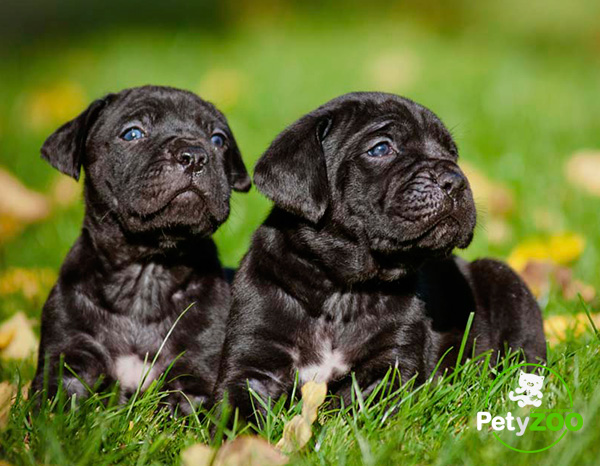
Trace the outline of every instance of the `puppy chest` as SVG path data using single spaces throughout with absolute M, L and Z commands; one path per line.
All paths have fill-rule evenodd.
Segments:
M 360 306 L 368 304 L 353 294 L 344 295 L 335 293 L 324 305 L 324 315 L 317 319 L 311 319 L 305 330 L 299 333 L 297 347 L 292 356 L 295 368 L 298 372 L 299 381 L 303 384 L 309 381 L 328 382 L 340 379 L 349 374 L 353 370 L 354 362 L 358 359 L 364 357 L 365 349 L 371 347 L 373 335 L 369 329 L 373 328 L 375 319 L 372 315 L 361 311 Z
M 161 370 L 157 364 L 153 365 L 151 358 L 142 358 L 136 354 L 125 354 L 117 357 L 114 363 L 113 372 L 113 377 L 118 380 L 121 387 L 128 392 L 134 392 L 139 386 L 142 391 L 146 390 L 151 383 L 160 375 Z

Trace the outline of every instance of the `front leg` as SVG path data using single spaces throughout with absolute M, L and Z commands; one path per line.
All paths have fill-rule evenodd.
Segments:
M 219 401 L 225 398 L 230 406 L 238 410 L 240 415 L 243 419 L 250 420 L 255 410 L 266 414 L 265 406 L 269 405 L 270 400 L 277 400 L 283 395 L 291 392 L 294 382 L 293 360 L 289 352 L 279 342 L 283 340 L 277 336 L 267 337 L 256 334 L 250 335 L 241 335 L 231 331 L 226 342 L 224 352 L 215 393 L 215 400 Z M 249 389 L 253 391 L 259 399 L 254 398 Z
M 108 374 L 108 366 L 109 356 L 106 349 L 87 335 L 77 335 L 50 343 L 46 341 L 42 342 L 36 375 L 32 384 L 32 390 L 37 393 L 47 387 L 47 396 L 52 397 L 56 395 L 61 384 L 68 398 L 76 395 L 79 399 L 89 396 L 89 389 L 95 386 L 102 377 Z M 110 384 L 108 378 L 103 385 Z M 61 368 L 61 358 L 64 364 Z

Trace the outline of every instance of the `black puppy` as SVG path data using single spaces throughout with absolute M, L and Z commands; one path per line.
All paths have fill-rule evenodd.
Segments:
M 46 382 L 50 395 L 58 390 L 61 354 L 69 368 L 62 369 L 62 382 L 69 395 L 85 396 L 89 387 L 119 382 L 123 400 L 142 384 L 143 390 L 181 354 L 168 376 L 168 389 L 176 391 L 169 400 L 172 406 L 187 398 L 193 402 L 201 402 L 210 396 L 214 387 L 230 304 L 229 288 L 210 236 L 228 217 L 231 190 L 248 191 L 250 180 L 225 117 L 211 104 L 189 92 L 165 87 L 146 86 L 126 90 L 95 101 L 80 115 L 60 128 L 47 139 L 42 148 L 42 157 L 62 172 L 78 180 L 81 168 L 85 171 L 85 215 L 81 235 L 68 254 L 56 283 L 43 309 L 42 333 L 37 372 L 33 385 L 33 390 L 40 390 Z M 160 347 L 176 320 L 191 305 L 178 323 L 152 366 Z M 189 410 L 189 404 L 181 403 L 182 410 Z
M 545 359 L 545 343 L 539 306 L 520 278 L 508 266 L 488 258 L 470 263 L 450 255 L 454 247 L 464 248 L 471 242 L 477 215 L 468 182 L 457 165 L 458 151 L 450 134 L 433 112 L 407 99 L 383 93 L 354 93 L 338 97 L 297 121 L 278 136 L 256 166 L 254 183 L 276 206 L 256 233 L 234 281 L 232 306 L 216 391 L 217 400 L 227 392 L 230 401 L 245 417 L 251 413 L 247 384 L 262 397 L 275 399 L 291 390 L 297 370 L 300 383 L 312 380 L 328 382 L 331 390 L 349 400 L 352 371 L 365 392 L 373 388 L 393 365 L 398 367 L 404 381 L 416 375 L 417 383 L 425 381 L 447 349 L 454 348 L 444 357 L 441 368 L 453 367 L 470 312 L 476 312 L 465 354 L 504 349 L 504 343 L 514 350 L 522 349 L 529 362 Z

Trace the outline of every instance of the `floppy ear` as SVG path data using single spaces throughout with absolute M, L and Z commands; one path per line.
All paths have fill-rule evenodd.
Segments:
M 243 161 L 239 149 L 235 140 L 231 136 L 231 146 L 227 151 L 226 155 L 227 173 L 233 190 L 240 192 L 248 192 L 251 186 L 251 180 Z
M 320 116 L 309 114 L 290 126 L 277 136 L 255 166 L 254 181 L 258 189 L 267 197 L 273 201 L 275 205 L 316 223 L 321 219 L 326 210 L 329 203 L 329 189 L 325 159 L 321 142 L 327 134 L 331 125 L 331 118 L 327 116 Z
M 41 149 L 41 156 L 55 168 L 61 172 L 72 177 L 77 181 L 79 179 L 88 131 L 100 112 L 108 103 L 108 95 L 107 98 L 99 99 L 95 101 L 84 111 L 74 119 L 66 123 L 49 136 L 44 143 Z

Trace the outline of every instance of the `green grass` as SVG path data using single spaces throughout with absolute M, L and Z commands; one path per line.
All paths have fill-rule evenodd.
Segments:
M 276 134 L 289 123 L 332 97 L 353 90 L 385 90 L 405 95 L 432 108 L 452 130 L 460 148 L 461 158 L 512 189 L 517 204 L 509 221 L 513 236 L 502 245 L 487 242 L 484 214 L 473 244 L 461 254 L 470 259 L 482 256 L 506 257 L 511 249 L 526 237 L 564 231 L 576 231 L 586 239 L 586 249 L 573 268 L 576 277 L 600 289 L 600 199 L 591 197 L 566 182 L 562 168 L 570 154 L 584 148 L 600 148 L 600 118 L 598 40 L 594 18 L 600 17 L 598 3 L 575 2 L 562 12 L 563 3 L 473 2 L 465 0 L 456 9 L 446 8 L 440 12 L 373 8 L 367 11 L 327 9 L 317 12 L 299 8 L 273 12 L 262 1 L 243 18 L 233 18 L 220 32 L 185 29 L 109 28 L 86 34 L 29 42 L 13 52 L 3 52 L 0 68 L 0 163 L 33 189 L 46 193 L 58 175 L 38 157 L 41 142 L 63 121 L 50 121 L 41 126 L 32 126 L 27 110 L 28 99 L 39 90 L 63 81 L 80 85 L 88 100 L 125 87 L 150 83 L 189 88 L 223 106 L 249 168 Z M 397 413 L 389 413 L 390 400 L 363 400 L 342 411 L 323 409 L 310 444 L 292 460 L 296 463 L 349 464 L 527 464 L 532 463 L 595 464 L 600 454 L 599 408 L 600 343 L 591 331 L 549 349 L 549 365 L 562 375 L 573 392 L 575 405 L 586 423 L 582 431 L 571 433 L 549 451 L 531 455 L 512 452 L 473 426 L 476 412 L 484 408 L 486 391 L 493 381 L 475 364 L 462 365 L 457 374 L 417 389 L 408 386 L 389 397 L 399 401 Z M 177 464 L 180 448 L 197 441 L 208 441 L 207 419 L 173 420 L 157 408 L 163 395 L 156 386 L 129 406 L 116 406 L 110 394 L 94 396 L 69 411 L 69 400 L 59 400 L 30 417 L 28 401 L 19 400 L 12 411 L 9 426 L 0 433 L 0 457 L 15 464 Z M 48 221 L 28 227 L 22 234 L 0 247 L 0 271 L 13 267 L 57 269 L 80 229 L 83 208 L 79 204 L 56 211 Z M 224 264 L 235 266 L 245 251 L 252 233 L 265 216 L 270 204 L 254 189 L 250 194 L 233 196 L 231 218 L 215 235 Z M 11 294 L 0 301 L 0 321 L 21 309 L 38 320 L 44 297 L 31 300 Z M 280 437 L 283 423 L 299 409 L 295 403 L 285 403 L 272 413 L 260 434 L 274 442 Z M 0 362 L 0 380 L 25 383 L 33 377 L 32 362 Z M 584 312 L 580 303 L 562 300 L 554 290 L 544 307 L 544 316 Z M 207 77 L 216 71 L 233 77 L 232 97 L 206 86 Z M 545 225 L 536 220 L 538 212 L 553 220 Z M 498 412 L 509 406 L 504 399 L 498 401 Z M 399 61 L 402 65 L 396 76 L 390 76 Z M 589 309 L 598 312 L 597 301 Z M 548 440 L 542 434 L 536 442 Z

